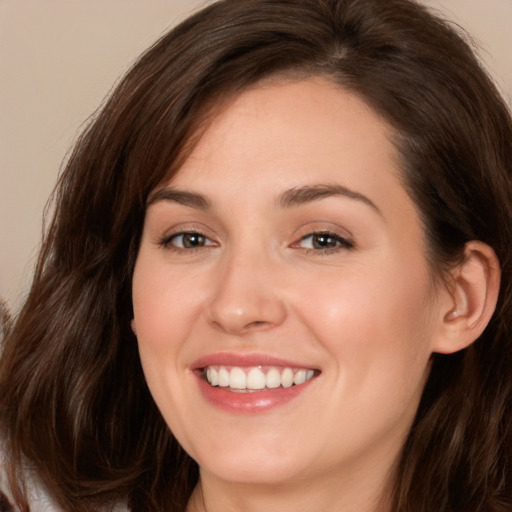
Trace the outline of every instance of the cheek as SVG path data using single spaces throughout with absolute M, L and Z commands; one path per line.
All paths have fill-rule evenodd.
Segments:
M 322 282 L 320 278 L 312 279 L 304 294 L 308 298 L 301 307 L 301 315 L 331 355 L 346 370 L 347 366 L 358 372 L 360 378 L 366 375 L 370 378 L 377 376 L 386 381 L 394 376 L 401 381 L 422 380 L 430 355 L 430 341 L 434 332 L 432 313 L 436 303 L 426 298 L 430 296 L 430 280 L 425 266 L 399 260 L 397 264 L 373 266 L 369 264 L 348 269 Z
M 185 394 L 181 377 L 185 366 L 181 358 L 186 330 L 185 324 L 187 312 L 190 308 L 186 301 L 186 297 L 180 297 L 180 291 L 167 272 L 162 270 L 161 265 L 153 264 L 152 259 L 141 252 L 138 258 L 133 277 L 132 297 L 134 312 L 134 322 L 142 368 L 152 396 L 168 425 L 180 430 L 180 424 L 174 412 L 182 409 Z
M 176 322 L 178 315 L 173 312 L 172 304 L 181 304 L 176 299 L 176 291 L 165 274 L 142 250 L 136 264 L 133 277 L 132 296 L 134 315 L 133 323 L 135 327 L 141 361 L 146 378 L 153 394 L 156 388 L 165 386 L 161 381 L 164 375 L 167 380 L 176 372 L 177 366 L 176 354 L 179 350 L 178 340 L 175 336 L 179 328 Z
M 180 345 L 180 340 L 185 334 L 187 327 L 191 325 L 193 317 L 201 299 L 197 281 L 199 279 L 192 275 L 186 280 L 180 279 L 176 274 L 171 272 L 159 261 L 153 262 L 151 258 L 142 253 L 137 261 L 133 278 L 132 296 L 134 312 L 134 322 L 140 345 L 145 345 L 154 350 L 173 350 Z M 198 292 L 191 294 L 191 289 Z

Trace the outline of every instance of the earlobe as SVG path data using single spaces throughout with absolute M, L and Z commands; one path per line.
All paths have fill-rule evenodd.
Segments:
M 466 244 L 463 262 L 452 271 L 452 281 L 449 287 L 448 296 L 442 316 L 441 334 L 435 341 L 433 351 L 447 354 L 456 352 L 465 348 L 475 341 L 483 332 L 490 320 L 494 312 L 498 297 L 500 281 L 500 269 L 498 259 L 493 249 L 488 245 L 478 241 L 471 241 Z
M 130 323 L 132 331 L 136 337 L 137 333 L 135 319 L 132 319 Z

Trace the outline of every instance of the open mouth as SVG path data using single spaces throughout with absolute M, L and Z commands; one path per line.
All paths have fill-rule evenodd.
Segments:
M 211 386 L 223 388 L 237 392 L 250 392 L 283 388 L 288 388 L 301 385 L 318 375 L 320 371 L 311 369 L 269 366 L 259 366 L 245 367 L 213 365 L 202 368 L 202 376 Z

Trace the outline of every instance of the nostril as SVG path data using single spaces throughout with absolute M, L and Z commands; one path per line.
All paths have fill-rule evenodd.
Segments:
M 264 321 L 253 321 L 246 325 L 246 329 L 255 329 L 263 327 L 267 325 L 268 323 Z

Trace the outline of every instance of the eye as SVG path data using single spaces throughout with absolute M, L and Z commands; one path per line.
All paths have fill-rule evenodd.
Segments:
M 189 232 L 180 232 L 172 235 L 161 240 L 160 244 L 165 247 L 169 247 L 179 249 L 198 249 L 207 246 L 215 245 L 213 241 L 208 238 L 204 235 L 198 232 L 191 231 Z
M 349 249 L 354 247 L 353 243 L 345 238 L 335 233 L 327 232 L 315 232 L 301 238 L 300 242 L 297 245 L 302 248 L 315 251 L 331 252 L 340 249 Z

